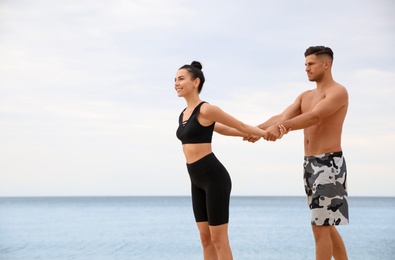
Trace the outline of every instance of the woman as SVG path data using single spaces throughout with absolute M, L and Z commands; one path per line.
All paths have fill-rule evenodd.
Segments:
M 190 65 L 184 65 L 177 71 L 175 79 L 175 89 L 180 97 L 186 98 L 187 106 L 180 115 L 177 136 L 181 141 L 191 182 L 192 201 L 194 214 L 200 234 L 205 259 L 219 259 L 224 260 L 233 259 L 229 243 L 228 236 L 229 203 L 231 188 L 231 180 L 228 172 L 212 152 L 211 144 L 213 131 L 224 135 L 248 137 L 252 135 L 260 138 L 265 135 L 265 131 L 255 127 L 245 124 L 224 112 L 218 107 L 209 104 L 201 100 L 199 96 L 205 80 L 200 63 L 195 61 Z

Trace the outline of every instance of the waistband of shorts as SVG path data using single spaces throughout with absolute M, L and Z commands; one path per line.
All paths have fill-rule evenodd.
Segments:
M 218 162 L 218 160 L 214 154 L 215 153 L 210 153 L 208 154 L 197 161 L 190 164 L 187 163 L 186 165 L 187 165 L 188 172 L 200 172 L 205 170 L 208 168 L 212 167 L 214 163 Z
M 304 159 L 307 160 L 312 160 L 326 158 L 341 157 L 343 156 L 343 152 L 341 151 L 336 151 L 338 152 L 334 152 L 328 153 L 320 154 L 309 156 L 304 156 Z

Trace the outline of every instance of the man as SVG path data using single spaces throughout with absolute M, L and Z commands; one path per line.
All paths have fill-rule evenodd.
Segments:
M 304 129 L 304 151 L 305 155 L 304 168 L 304 176 L 305 188 L 311 213 L 311 223 L 315 240 L 317 260 L 329 260 L 334 256 L 336 260 L 348 259 L 343 241 L 335 226 L 342 224 L 348 224 L 348 209 L 346 183 L 346 165 L 342 154 L 341 141 L 342 128 L 348 107 L 348 94 L 346 88 L 333 80 L 331 70 L 333 59 L 333 53 L 330 48 L 322 46 L 314 46 L 307 49 L 305 53 L 305 63 L 308 80 L 316 82 L 316 88 L 304 92 L 298 96 L 294 103 L 287 108 L 280 114 L 271 118 L 257 127 L 267 131 L 266 140 L 274 141 L 281 135 L 280 130 L 282 126 L 286 129 L 293 130 Z M 252 137 L 249 141 L 256 141 Z

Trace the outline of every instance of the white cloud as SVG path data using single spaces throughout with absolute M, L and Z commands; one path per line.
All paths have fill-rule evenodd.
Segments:
M 294 100 L 299 93 L 314 86 L 305 77 L 303 52 L 309 45 L 324 44 L 332 46 L 335 52 L 334 78 L 349 89 L 350 106 L 344 129 L 343 145 L 350 169 L 350 186 L 356 195 L 392 195 L 390 184 L 394 181 L 390 174 L 395 129 L 393 91 L 395 80 L 392 48 L 394 36 L 390 1 L 362 2 L 333 2 L 325 9 L 321 3 L 279 1 L 224 2 L 202 1 L 198 3 L 173 1 L 120 1 L 103 2 L 91 1 L 3 1 L 0 10 L 0 91 L 0 125 L 2 132 L 0 139 L 0 195 L 168 195 L 189 194 L 189 182 L 180 143 L 175 137 L 178 115 L 185 105 L 184 100 L 178 99 L 173 87 L 174 74 L 181 65 L 198 59 L 202 62 L 207 80 L 201 97 L 247 123 L 254 125 L 281 111 Z M 235 195 L 302 195 L 301 167 L 303 152 L 301 131 L 291 133 L 279 142 L 248 144 L 236 138 L 214 136 L 214 151 L 232 175 Z M 366 189 L 373 175 L 382 180 L 381 185 Z

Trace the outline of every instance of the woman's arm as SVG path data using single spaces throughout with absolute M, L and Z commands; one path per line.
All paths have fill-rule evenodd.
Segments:
M 218 122 L 215 124 L 214 131 L 222 135 L 231 136 L 243 137 L 246 138 L 250 136 L 250 135 L 243 133 L 234 128 L 229 127 L 222 124 Z
M 243 137 L 250 135 L 253 135 L 261 137 L 265 135 L 266 131 L 250 125 L 244 123 L 230 115 L 221 110 L 219 107 L 215 106 L 206 103 L 201 106 L 200 113 L 198 117 L 199 121 L 202 125 L 208 125 L 213 122 L 217 122 L 225 126 L 236 129 L 238 131 L 243 134 Z M 237 132 L 232 131 L 222 128 L 222 130 L 230 134 L 230 135 L 237 134 Z M 221 132 L 221 126 L 219 126 L 220 130 Z

